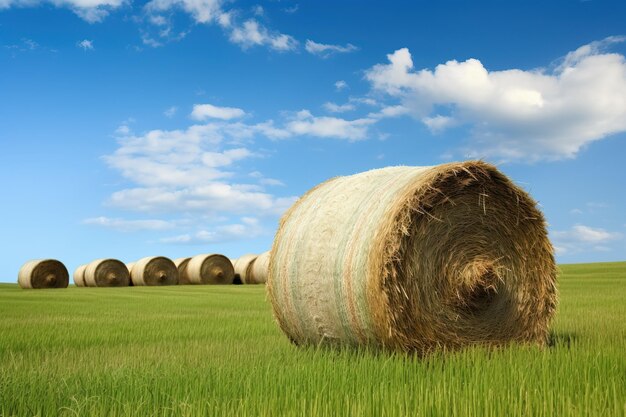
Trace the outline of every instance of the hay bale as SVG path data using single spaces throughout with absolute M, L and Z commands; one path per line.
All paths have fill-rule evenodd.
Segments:
M 187 266 L 187 278 L 190 284 L 232 284 L 234 279 L 234 269 L 230 259 L 223 255 L 217 254 L 205 254 L 192 257 Z
M 291 340 L 298 344 L 368 345 L 394 350 L 426 353 L 436 348 L 454 349 L 473 344 L 501 345 L 513 341 L 544 344 L 557 303 L 556 270 L 552 246 L 547 236 L 545 220 L 532 198 L 493 166 L 478 160 L 430 167 L 392 167 L 332 179 L 312 189 L 290 208 L 282 218 L 273 245 L 269 271 L 268 293 L 278 324 Z
M 242 284 L 248 284 L 250 277 L 249 270 L 252 263 L 257 257 L 259 255 L 253 254 L 246 254 L 236 259 L 232 262 L 234 267 L 235 281 L 238 277 Z
M 131 267 L 130 273 L 132 285 L 137 286 L 151 286 L 174 285 L 178 283 L 179 276 L 177 268 L 173 261 L 166 257 L 159 256 L 155 257 L 145 257 L 135 262 Z
M 173 261 L 177 268 L 179 273 L 179 279 L 178 284 L 181 285 L 190 284 L 189 279 L 187 275 L 187 267 L 189 262 L 191 258 L 189 257 L 185 257 L 187 258 L 178 258 Z
M 131 262 L 125 264 L 129 273 L 129 277 L 131 278 L 129 281 L 129 286 L 134 286 L 132 279 L 132 270 L 134 266 L 135 262 Z
M 84 272 L 84 281 L 86 286 L 93 287 L 122 287 L 129 286 L 130 276 L 128 269 L 124 263 L 116 259 L 97 259 L 88 264 Z
M 87 266 L 87 264 L 84 264 L 77 267 L 73 274 L 73 280 L 76 287 L 85 287 L 84 273 Z
M 268 251 L 261 254 L 253 260 L 249 266 L 248 279 L 247 284 L 262 284 L 266 283 L 268 278 L 269 268 L 270 252 Z
M 21 288 L 28 289 L 57 288 L 66 288 L 69 283 L 69 274 L 67 269 L 60 261 L 52 259 L 44 259 L 42 260 L 32 260 L 25 263 L 20 269 L 18 273 L 18 283 Z

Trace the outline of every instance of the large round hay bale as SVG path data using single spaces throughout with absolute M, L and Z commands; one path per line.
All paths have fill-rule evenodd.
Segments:
M 261 254 L 257 257 L 252 262 L 249 266 L 248 279 L 247 284 L 263 284 L 267 282 L 269 270 L 270 252 L 268 251 Z
M 131 262 L 125 264 L 129 273 L 129 277 L 131 278 L 129 282 L 129 286 L 134 286 L 134 284 L 132 280 L 132 270 L 134 266 L 135 262 Z
M 190 284 L 232 284 L 234 279 L 234 269 L 230 259 L 223 255 L 217 254 L 205 254 L 192 257 L 187 266 L 187 277 Z
M 69 283 L 69 274 L 67 269 L 60 261 L 53 259 L 44 259 L 42 260 L 32 260 L 25 263 L 20 269 L 18 273 L 18 283 L 21 288 L 28 289 L 57 288 L 66 288 Z
M 187 267 L 189 262 L 191 258 L 189 257 L 185 257 L 187 258 L 178 258 L 173 261 L 177 268 L 179 273 L 179 279 L 178 283 L 179 285 L 190 284 L 189 279 L 187 273 Z
M 77 267 L 73 274 L 73 279 L 75 286 L 80 287 L 85 287 L 84 273 L 87 266 L 87 264 L 84 264 Z
M 234 272 L 235 274 L 235 279 L 239 278 L 242 284 L 246 284 L 250 283 L 249 281 L 250 277 L 249 270 L 252 262 L 256 259 L 258 255 L 254 254 L 245 254 L 238 258 L 233 261 Z
M 534 200 L 493 166 L 483 162 L 470 161 L 430 167 L 392 167 L 332 179 L 312 189 L 283 215 L 273 244 L 268 284 L 268 295 L 280 328 L 297 344 L 332 344 L 377 346 L 389 349 L 426 353 L 436 348 L 453 349 L 476 344 L 499 345 L 514 341 L 545 344 L 557 301 L 556 270 L 552 246 L 547 236 L 545 221 Z
M 166 257 L 158 256 L 156 257 L 146 257 L 139 260 L 134 263 L 131 268 L 131 278 L 133 286 L 148 286 L 177 285 L 179 277 L 178 270 L 173 261 Z
M 84 274 L 84 279 L 86 286 L 93 287 L 122 287 L 129 286 L 130 276 L 128 269 L 124 263 L 116 259 L 99 259 L 93 261 L 87 265 Z

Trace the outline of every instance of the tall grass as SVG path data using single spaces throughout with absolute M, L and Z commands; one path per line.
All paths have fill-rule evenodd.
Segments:
M 71 288 L 64 290 L 25 291 L 13 285 L 0 285 L 0 415 L 5 416 L 328 416 L 625 416 L 626 411 L 626 263 L 563 266 L 560 281 L 561 301 L 553 332 L 553 346 L 543 349 L 517 345 L 493 351 L 474 348 L 451 354 L 437 354 L 425 359 L 359 350 L 302 349 L 291 345 L 274 324 L 262 286 L 204 286 L 109 288 Z

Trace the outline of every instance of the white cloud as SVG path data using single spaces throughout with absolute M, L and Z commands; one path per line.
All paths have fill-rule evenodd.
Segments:
M 274 50 L 282 52 L 296 49 L 298 43 L 293 37 L 284 34 L 271 32 L 257 21 L 253 19 L 248 19 L 242 25 L 232 26 L 229 39 L 234 43 L 239 45 L 245 49 L 255 46 L 267 46 Z
M 217 0 L 151 0 L 145 5 L 145 9 L 150 13 L 157 13 L 165 12 L 171 9 L 179 8 L 191 15 L 196 22 L 201 23 L 210 23 L 216 21 L 219 17 L 221 13 L 221 1 Z
M 551 232 L 551 236 L 558 254 L 573 253 L 588 251 L 606 251 L 611 249 L 607 245 L 614 241 L 622 239 L 623 235 L 618 232 L 610 232 L 600 228 L 595 228 L 581 224 L 577 224 L 568 230 L 562 231 L 555 231 Z
M 352 104 L 348 103 L 341 105 L 331 102 L 327 102 L 322 106 L 328 111 L 334 113 L 340 113 L 354 110 L 355 106 Z
M 245 217 L 238 223 L 217 226 L 212 230 L 208 230 L 204 229 L 192 234 L 183 234 L 176 236 L 160 239 L 161 243 L 182 244 L 194 244 L 219 243 L 236 240 L 243 240 L 257 237 L 265 233 L 265 229 L 260 224 L 257 218 Z
M 205 120 L 212 118 L 224 120 L 227 120 L 244 117 L 245 113 L 242 109 L 230 107 L 220 107 L 209 104 L 198 104 L 193 106 L 193 110 L 190 116 L 195 120 Z
M 0 9 L 15 7 L 35 7 L 41 4 L 49 3 L 57 7 L 66 7 L 70 9 L 80 17 L 90 23 L 94 23 L 102 21 L 108 15 L 110 11 L 124 5 L 124 0 L 0 0 Z
M 89 50 L 94 50 L 93 41 L 85 39 L 77 43 L 77 45 L 80 49 L 81 48 L 86 51 Z
M 156 231 L 172 229 L 176 226 L 174 222 L 155 219 L 131 220 L 116 218 L 110 218 L 101 216 L 99 217 L 84 219 L 83 224 L 100 226 L 113 229 L 124 232 L 131 232 L 143 230 L 151 230 Z
M 176 106 L 171 106 L 163 112 L 163 113 L 166 117 L 171 118 L 177 113 L 178 109 Z
M 365 139 L 368 133 L 368 127 L 374 123 L 375 119 L 365 118 L 349 120 L 333 117 L 315 117 L 307 110 L 302 110 L 296 114 L 295 118 L 286 124 L 285 129 L 293 135 L 308 135 L 320 137 L 344 139 L 351 141 L 355 141 Z
M 392 118 L 401 116 L 409 114 L 411 110 L 403 105 L 393 105 L 384 107 L 377 112 L 369 113 L 368 117 L 377 119 L 382 118 Z
M 336 90 L 339 91 L 341 91 L 348 88 L 348 84 L 343 80 L 338 80 L 340 81 L 336 81 L 334 85 Z
M 528 160 L 572 158 L 589 143 L 626 130 L 626 59 L 620 54 L 603 52 L 608 45 L 623 41 L 624 37 L 612 37 L 582 47 L 566 56 L 559 65 L 552 69 L 488 71 L 478 59 L 469 59 L 463 62 L 452 61 L 439 65 L 434 69 L 415 70 L 410 52 L 406 47 L 388 55 L 389 64 L 377 64 L 365 73 L 374 91 L 383 93 L 410 109 L 413 116 L 438 132 L 449 126 L 462 124 L 472 128 L 472 139 L 467 150 L 472 157 L 497 157 L 506 160 Z M 447 109 L 446 115 L 437 111 L 441 108 Z
M 315 42 L 311 40 L 307 40 L 305 46 L 306 51 L 312 54 L 317 55 L 323 57 L 327 57 L 333 54 L 340 53 L 348 53 L 353 52 L 358 50 L 359 48 L 349 43 L 345 46 L 329 44 L 324 44 Z

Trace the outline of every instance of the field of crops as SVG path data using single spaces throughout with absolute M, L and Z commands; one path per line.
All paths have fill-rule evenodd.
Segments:
M 626 263 L 561 266 L 559 311 L 554 324 L 552 346 L 546 349 L 518 346 L 488 351 L 479 347 L 452 354 L 437 354 L 425 359 L 374 352 L 320 348 L 298 348 L 290 344 L 274 324 L 263 286 L 195 286 L 107 288 L 73 288 L 57 290 L 22 290 L 11 284 L 0 284 L 0 416 L 336 416 L 626 416 Z

